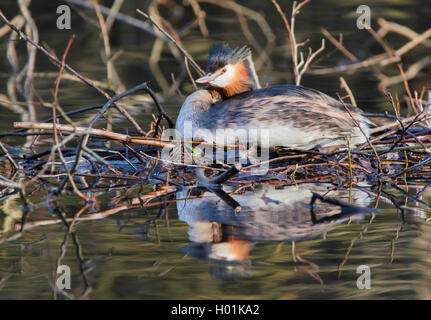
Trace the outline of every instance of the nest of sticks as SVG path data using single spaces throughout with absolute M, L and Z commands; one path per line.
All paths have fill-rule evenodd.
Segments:
M 431 124 L 430 101 L 426 101 L 424 90 L 420 93 L 410 91 L 406 72 L 411 79 L 412 72 L 418 69 L 404 71 L 400 61 L 402 56 L 420 44 L 429 45 L 430 29 L 420 35 L 384 20 L 379 20 L 380 31 L 371 33 L 380 44 L 385 34 L 400 29 L 411 41 L 397 50 L 389 49 L 384 41 L 386 54 L 345 65 L 341 71 L 339 67 L 328 69 L 319 69 L 311 72 L 320 74 L 354 70 L 379 64 L 398 63 L 400 75 L 393 78 L 385 76 L 381 84 L 385 86 L 398 82 L 404 83 L 412 116 L 400 117 L 400 101 L 387 90 L 388 104 L 393 108 L 393 114 L 365 114 L 374 119 L 381 119 L 381 125 L 373 130 L 366 143 L 360 146 L 327 153 L 312 151 L 281 154 L 273 152 L 270 158 L 264 162 L 245 166 L 220 164 L 186 164 L 161 158 L 160 153 L 163 148 L 176 148 L 185 142 L 161 139 L 164 126 L 173 127 L 173 121 L 164 110 L 156 94 L 145 82 L 133 88 L 111 96 L 95 82 L 83 76 L 66 63 L 66 58 L 73 41 L 72 36 L 61 60 L 6 18 L 0 10 L 0 16 L 13 33 L 39 51 L 60 67 L 55 84 L 52 117 L 42 122 L 28 121 L 14 123 L 15 131 L 0 133 L 0 137 L 34 136 L 33 142 L 25 148 L 11 147 L 0 141 L 5 166 L 10 168 L 8 176 L 0 176 L 0 185 L 22 190 L 27 184 L 36 182 L 40 186 L 49 186 L 52 194 L 59 194 L 66 188 L 88 200 L 85 191 L 105 188 L 122 187 L 135 184 L 151 184 L 176 187 L 200 184 L 204 185 L 270 183 L 285 185 L 309 182 L 330 182 L 336 185 L 350 184 L 363 182 L 380 183 L 401 179 L 431 181 Z M 107 99 L 105 104 L 86 107 L 65 113 L 58 103 L 58 92 L 64 70 L 75 79 L 91 87 Z M 310 48 L 308 57 L 304 60 L 302 53 L 297 50 L 304 43 L 296 44 L 294 22 L 300 8 L 310 1 L 294 2 L 290 24 L 276 1 L 272 1 L 282 17 L 289 35 L 296 84 L 300 84 L 301 78 L 314 58 L 326 47 L 323 38 L 321 48 L 314 52 Z M 138 92 L 146 92 L 159 111 L 148 131 L 144 131 L 119 101 Z M 96 123 L 111 109 L 116 109 L 132 127 L 127 135 L 109 130 L 95 128 Z M 181 45 L 151 17 L 138 10 L 160 33 L 154 34 L 164 41 L 171 41 L 184 56 L 188 74 L 191 75 L 189 63 L 199 75 L 204 72 Z M 353 61 L 357 60 L 345 47 L 324 28 L 321 34 Z M 42 136 L 51 136 L 52 146 L 44 150 L 32 151 L 32 145 Z M 71 118 L 88 112 L 93 112 L 87 125 L 76 125 Z M 347 93 L 346 97 L 338 97 L 342 101 L 348 97 L 351 104 L 356 105 L 353 94 L 342 77 L 341 84 Z M 97 3 L 95 8 L 102 30 L 105 26 L 100 7 Z M 257 174 L 259 166 L 264 164 L 270 167 L 264 174 Z M 419 71 L 426 61 L 422 61 Z

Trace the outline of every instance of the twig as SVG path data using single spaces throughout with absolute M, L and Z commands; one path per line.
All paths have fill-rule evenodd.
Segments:
M 418 118 L 418 115 L 412 116 L 408 118 L 401 120 L 403 124 L 407 124 L 416 119 L 416 122 L 420 122 L 429 119 L 430 116 L 431 118 L 431 112 L 423 112 Z M 370 130 L 370 134 L 373 135 L 379 132 L 394 128 L 400 127 L 400 123 L 397 121 L 392 123 L 381 126 Z
M 1 38 L 7 34 L 7 33 L 11 31 L 11 29 L 6 25 L 0 28 L 0 38 Z M 22 18 L 22 16 L 20 15 L 16 15 L 11 21 L 12 24 L 16 25 Z
M 317 55 L 325 49 L 325 39 L 322 39 L 321 47 L 315 52 L 313 54 L 311 48 L 309 48 L 309 54 L 306 60 L 299 73 L 299 75 L 296 82 L 297 85 L 300 85 L 301 79 L 303 75 L 307 70 L 310 64 Z
M 106 29 L 109 34 L 109 32 L 112 26 L 116 19 L 117 14 L 118 15 L 122 5 L 123 5 L 124 1 L 125 0 L 115 0 L 111 8 L 106 20 Z M 100 4 L 98 4 L 99 8 L 101 7 Z
M 293 68 L 295 79 L 296 80 L 299 74 L 299 72 L 297 69 L 297 63 L 295 63 L 295 60 L 297 56 L 296 49 L 296 45 L 294 37 L 292 33 L 290 25 L 284 13 L 279 5 L 276 0 L 272 0 L 272 2 L 276 8 L 282 18 L 286 28 L 287 29 L 290 43 L 292 61 L 293 63 Z
M 55 119 L 57 118 L 56 114 L 56 110 L 59 105 L 58 102 L 58 92 L 62 74 L 64 67 L 65 61 L 75 36 L 72 36 L 69 41 L 62 58 L 62 64 L 59 70 L 58 76 L 56 80 L 54 96 L 54 105 L 52 109 L 53 117 Z M 75 192 L 78 195 L 86 201 L 89 201 L 90 199 L 80 192 L 75 183 L 72 175 L 70 172 L 65 159 L 61 150 L 61 148 L 58 149 L 58 154 L 65 170 L 67 175 L 67 177 Z M 57 132 L 57 128 L 58 127 L 54 126 L 54 145 L 60 144 Z
M 212 178 L 207 178 L 204 173 L 204 169 L 200 168 L 196 168 L 196 173 L 200 182 L 205 185 L 218 185 L 223 183 L 239 172 L 241 169 L 241 163 L 237 163 L 233 165 L 228 169 L 222 173 Z
M 418 163 L 403 170 L 402 171 L 395 174 L 388 176 L 391 178 L 395 178 L 402 175 L 406 174 L 406 173 L 418 168 L 431 161 L 431 156 Z
M 161 38 L 164 41 L 168 41 L 168 39 L 154 32 L 153 28 L 149 25 L 143 22 L 138 19 L 131 17 L 121 13 L 115 13 L 115 19 L 121 21 L 138 28 L 148 33 L 157 38 Z M 66 2 L 78 5 L 90 9 L 94 9 L 92 3 L 86 0 L 66 0 Z M 99 5 L 100 9 L 103 14 L 108 15 L 112 12 L 110 8 Z
M 295 24 L 295 18 L 301 8 L 311 0 L 303 0 L 298 6 L 296 1 L 293 2 L 291 18 L 290 26 L 286 17 L 276 0 L 272 0 L 272 1 L 283 20 L 285 24 L 286 28 L 288 32 L 290 45 L 291 49 L 293 68 L 295 79 L 295 84 L 300 86 L 302 76 L 307 70 L 310 64 L 315 57 L 321 52 L 325 49 L 325 41 L 323 38 L 321 46 L 314 54 L 309 46 L 309 53 L 307 58 L 304 62 L 302 52 L 300 53 L 301 61 L 298 65 L 298 47 L 303 44 L 297 44 L 294 30 Z
M 358 60 L 359 59 L 355 56 L 343 46 L 343 44 L 335 39 L 326 28 L 321 28 L 321 33 L 338 49 L 347 57 L 352 61 L 357 62 Z
M 234 11 L 237 15 L 237 16 L 242 15 L 246 16 L 249 20 L 254 20 L 260 28 L 265 36 L 267 41 L 267 48 L 272 46 L 275 42 L 276 38 L 270 26 L 267 22 L 262 14 L 247 7 L 239 4 L 234 1 L 228 0 L 196 0 L 199 2 L 203 2 L 212 4 L 230 10 Z
M 156 146 L 161 147 L 171 148 L 175 147 L 175 145 L 168 143 L 150 139 L 141 137 L 135 137 L 99 129 L 90 129 L 87 127 L 75 127 L 71 125 L 57 124 L 55 126 L 57 130 L 67 132 L 75 133 L 79 135 L 87 135 L 87 134 L 99 136 L 104 137 L 111 139 L 139 144 Z M 15 122 L 14 125 L 15 128 L 31 129 L 50 130 L 54 130 L 54 124 L 50 123 L 44 123 L 22 122 Z
M 228 194 L 220 187 L 215 188 L 207 187 L 208 190 L 215 194 L 223 201 L 233 209 L 234 209 L 235 213 L 239 213 L 241 210 L 242 209 L 239 203 Z
M 19 167 L 12 157 L 7 149 L 0 140 L 0 147 L 5 154 L 7 158 L 8 158 L 12 165 L 15 169 L 19 169 Z
M 368 136 L 353 116 L 351 112 L 342 99 L 338 93 L 337 94 L 339 100 L 343 105 L 345 109 L 348 113 L 355 124 L 360 130 L 366 139 L 368 143 L 373 150 L 377 160 L 378 164 L 379 173 L 381 174 L 383 173 L 382 166 L 379 155 L 378 154 L 375 148 L 371 142 Z
M 404 36 L 412 40 L 418 37 L 420 35 L 419 34 L 407 27 L 396 23 L 388 21 L 381 17 L 377 19 L 377 22 L 381 28 L 378 32 L 382 38 L 387 32 L 394 32 Z M 421 44 L 429 48 L 431 48 L 431 41 L 427 40 L 424 40 Z
M 63 65 L 58 59 L 37 43 L 27 37 L 24 33 L 19 30 L 13 25 L 10 22 L 3 14 L 2 10 L 0 10 L 0 16 L 6 24 L 8 24 L 10 28 L 14 31 L 19 34 L 20 37 L 31 44 L 37 48 L 42 52 L 51 60 L 59 66 Z M 112 98 L 107 93 L 97 86 L 92 82 L 78 73 L 73 68 L 66 64 L 64 64 L 64 68 L 80 79 L 84 83 L 93 88 L 108 99 Z M 120 105 L 114 104 L 114 105 L 134 126 L 140 134 L 145 135 L 145 133 L 129 113 L 122 107 Z
M 158 110 L 159 114 L 159 119 L 164 118 L 168 121 L 169 127 L 169 128 L 173 128 L 174 126 L 174 122 L 164 110 L 162 106 L 156 96 L 154 92 L 147 84 L 148 83 L 143 83 L 143 84 L 136 87 L 137 88 L 139 88 L 137 90 L 141 89 L 145 91 L 150 95 L 154 102 Z M 159 120 L 156 127 L 156 131 L 155 135 L 157 134 L 157 130 L 159 122 Z
M 353 106 L 357 106 L 357 104 L 353 94 L 350 88 L 345 80 L 342 76 L 340 76 L 340 80 L 341 86 L 347 93 L 351 101 L 351 103 Z
M 147 19 L 161 32 L 171 41 L 173 42 L 182 53 L 191 63 L 192 65 L 195 69 L 201 76 L 204 75 L 204 72 L 199 66 L 185 49 L 171 36 L 155 21 L 148 15 L 142 11 L 138 9 L 137 8 L 137 12 L 142 15 Z
M 197 19 L 199 26 L 201 32 L 204 37 L 208 37 L 209 35 L 208 29 L 205 23 L 205 20 L 206 12 L 201 9 L 199 3 L 195 0 L 188 0 L 188 2 L 191 6 Z
M 93 3 L 95 10 L 99 23 L 104 46 L 104 55 L 103 59 L 107 69 L 107 75 L 108 83 L 111 89 L 117 94 L 126 90 L 125 86 L 121 82 L 115 68 L 113 63 L 115 55 L 113 57 L 111 51 L 111 47 L 109 37 L 109 26 L 105 22 L 103 15 L 101 12 L 100 7 L 98 1 L 93 1 Z M 113 15 L 115 15 L 115 12 L 112 8 L 108 17 L 112 19 Z M 112 6 L 119 10 L 118 1 L 116 0 Z M 110 129 L 109 122 L 107 129 Z
M 30 47 L 29 50 L 28 60 L 26 66 L 26 77 L 24 87 L 25 93 L 25 97 L 28 107 L 29 116 L 31 121 L 36 121 L 36 115 L 34 103 L 33 99 L 34 95 L 33 82 L 33 76 L 35 65 L 36 59 L 36 55 L 37 51 L 35 47 Z M 37 28 L 35 23 L 28 9 L 29 1 L 23 0 L 18 0 L 18 4 L 26 23 L 30 27 L 31 33 L 31 38 L 35 43 L 39 43 L 39 36 Z
M 407 79 L 404 73 L 404 71 L 401 63 L 400 63 L 397 65 L 403 78 L 405 88 L 410 100 L 411 107 L 415 114 L 418 114 L 419 112 L 415 104 L 409 87 Z
M 324 68 L 310 71 L 310 73 L 323 75 L 324 74 L 339 73 L 337 72 L 352 71 L 357 70 L 363 68 L 370 67 L 378 64 L 382 67 L 390 64 L 395 63 L 400 61 L 402 56 L 414 48 L 418 45 L 426 41 L 431 35 L 431 28 L 430 28 L 407 43 L 403 46 L 393 52 L 393 56 L 390 56 L 386 53 L 379 54 L 362 61 L 346 65 L 341 65 L 336 67 L 328 68 Z
M 430 37 L 431 37 L 431 28 L 430 28 L 424 32 L 417 37 L 410 41 L 400 48 L 396 50 L 393 54 L 397 57 L 401 57 L 402 56 L 426 40 Z M 385 66 L 390 63 L 390 60 L 386 60 L 381 62 L 381 66 Z
M 12 188 L 22 189 L 24 187 L 19 183 L 17 183 L 7 178 L 0 175 L 0 185 Z
M 426 56 L 418 61 L 410 65 L 404 73 L 404 78 L 401 74 L 399 75 L 389 77 L 381 73 L 376 74 L 381 81 L 379 85 L 380 90 L 383 90 L 389 86 L 399 83 L 404 81 L 404 79 L 410 80 L 414 78 L 418 75 L 420 71 L 426 67 L 431 64 L 431 56 Z
M 365 28 L 382 47 L 385 51 L 389 57 L 395 56 L 394 55 L 394 51 L 386 41 L 377 33 L 371 27 L 369 28 Z

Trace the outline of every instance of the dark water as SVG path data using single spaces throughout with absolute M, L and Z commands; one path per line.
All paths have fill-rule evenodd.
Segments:
M 72 275 L 71 289 L 56 293 L 56 298 L 123 299 L 351 299 L 431 299 L 431 293 L 431 233 L 429 221 L 431 194 L 424 183 L 402 182 L 398 189 L 384 186 L 380 189 L 366 185 L 329 192 L 329 196 L 360 206 L 381 211 L 342 210 L 337 206 L 317 201 L 311 212 L 311 192 L 326 193 L 329 185 L 320 184 L 291 186 L 280 188 L 268 184 L 238 191 L 233 197 L 243 208 L 238 214 L 216 195 L 204 190 L 184 190 L 155 200 L 143 209 L 134 197 L 151 193 L 151 186 L 92 191 L 98 202 L 88 209 L 78 196 L 64 195 L 59 199 L 57 208 L 50 208 L 46 203 L 47 190 L 29 190 L 27 209 L 19 195 L 1 190 L 0 214 L 0 299 L 52 299 L 56 265 L 69 265 Z M 77 35 L 67 62 L 86 77 L 101 81 L 106 80 L 106 68 L 99 54 L 101 43 L 97 29 L 73 12 L 72 31 L 62 31 L 55 28 L 57 2 L 33 1 L 31 8 L 40 32 L 40 42 L 48 44 L 60 57 L 72 33 Z M 365 1 L 311 1 L 297 17 L 297 38 L 303 40 L 308 36 L 314 49 L 320 45 L 320 28 L 324 27 L 334 33 L 343 32 L 345 45 L 360 59 L 382 52 L 367 32 L 356 29 L 356 7 Z M 157 92 L 163 91 L 148 63 L 154 38 L 123 23 L 115 23 L 111 33 L 112 52 L 123 51 L 114 64 L 126 89 L 148 80 Z M 197 28 L 182 38 L 183 44 L 200 65 L 204 66 L 208 48 L 217 41 L 224 40 L 234 45 L 247 43 L 234 13 L 204 3 L 202 7 L 206 12 L 210 37 L 204 39 Z M 264 15 L 276 37 L 275 47 L 266 49 L 270 59 L 257 67 L 263 85 L 293 81 L 284 24 L 270 1 L 239 1 Z M 373 23 L 378 16 L 406 25 L 420 33 L 430 27 L 431 8 L 426 1 L 371 1 Z M 386 98 L 377 88 L 379 80 L 369 71 L 359 71 L 353 74 L 343 74 L 355 95 L 359 105 L 371 112 L 391 111 Z M 104 102 L 103 97 L 93 90 L 75 82 L 64 80 L 60 89 L 60 104 L 67 110 Z M 305 75 L 302 84 L 335 96 L 339 90 L 339 74 L 325 76 Z M 147 129 L 153 108 L 145 99 L 137 97 L 130 109 L 135 118 Z M 161 72 L 171 85 L 171 73 L 178 76 L 180 68 L 165 46 L 160 63 Z M 343 63 L 344 56 L 327 44 L 328 48 L 312 67 L 328 67 Z M 37 78 L 33 83 L 42 101 L 51 102 L 55 78 Z M 1 106 L 0 131 L 12 131 L 12 122 L 21 120 L 24 115 Z M 357 268 L 361 265 L 369 266 L 371 273 L 371 289 L 357 289 Z M 172 117 L 176 117 L 183 98 L 175 95 L 162 95 L 164 107 Z M 11 69 L 6 59 L 0 59 L 0 94 L 7 94 L 6 85 Z M 125 1 L 121 12 L 137 17 L 135 8 L 146 8 L 149 1 Z M 37 55 L 36 72 L 57 72 L 56 68 L 42 54 Z M 410 82 L 412 89 L 419 90 L 430 81 L 429 67 Z M 2 1 L 0 7 L 10 19 L 18 12 L 15 1 Z M 186 6 L 184 16 L 173 22 L 175 29 L 194 19 L 192 10 Z M 255 23 L 249 23 L 252 33 L 263 48 L 267 40 Z M 48 119 L 52 109 L 36 104 L 36 120 Z M 62 216 L 71 220 L 77 213 L 81 214 L 71 232 L 67 232 Z M 19 41 L 17 48 L 21 68 L 25 63 L 25 45 Z M 125 123 L 114 118 L 113 130 L 124 133 Z M 21 145 L 23 138 L 8 138 L 1 141 L 10 145 Z M 7 36 L 0 39 L 0 53 L 6 57 Z M 180 88 L 185 95 L 193 89 L 187 78 Z M 394 35 L 390 43 L 397 48 L 406 41 Z M 400 83 L 390 88 L 394 92 L 405 92 Z M 36 147 L 41 148 L 51 142 L 42 138 Z M 278 1 L 283 8 L 290 8 L 291 1 Z M 23 216 L 26 221 L 23 234 L 19 230 Z M 405 58 L 406 67 L 414 61 L 414 56 Z M 7 174 L 6 162 L 1 165 L 1 175 Z M 163 8 L 160 13 L 168 17 L 173 13 Z M 386 71 L 397 75 L 395 66 Z M 235 191 L 233 187 L 224 187 L 227 193 Z M 19 94 L 18 101 L 25 101 Z

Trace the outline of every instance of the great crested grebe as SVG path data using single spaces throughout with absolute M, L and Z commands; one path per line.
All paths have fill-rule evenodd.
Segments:
M 206 89 L 198 90 L 187 97 L 180 111 L 176 124 L 176 129 L 183 135 L 191 136 L 194 140 L 203 140 L 209 142 L 215 142 L 223 134 L 221 130 L 225 130 L 225 135 L 231 135 L 234 131 L 240 141 L 253 145 L 260 145 L 260 140 L 254 135 L 249 134 L 250 130 L 265 131 L 269 140 L 266 144 L 267 148 L 281 147 L 294 150 L 307 150 L 315 148 L 323 149 L 346 145 L 346 137 L 349 137 L 352 146 L 367 142 L 364 133 L 368 136 L 370 127 L 374 125 L 371 121 L 364 116 L 362 110 L 347 103 L 351 116 L 346 110 L 342 103 L 321 92 L 307 87 L 292 85 L 276 85 L 256 90 L 255 82 L 252 77 L 252 72 L 245 60 L 250 57 L 251 51 L 246 47 L 232 49 L 223 43 L 213 47 L 210 51 L 206 70 L 207 74 L 195 81 L 207 85 Z M 356 122 L 360 125 L 363 132 L 357 127 Z
M 358 223 L 364 219 L 372 199 L 368 193 L 362 190 L 345 188 L 331 191 L 329 196 L 345 202 L 349 201 L 350 205 L 336 205 L 318 200 L 317 205 L 310 205 L 314 193 L 325 194 L 332 185 L 328 183 L 307 183 L 279 188 L 274 185 L 262 184 L 254 186 L 253 190 L 245 190 L 240 194 L 234 194 L 236 186 L 223 186 L 223 190 L 230 195 L 242 208 L 240 215 L 234 208 L 211 192 L 203 189 L 191 193 L 189 188 L 176 193 L 178 218 L 189 225 L 188 234 L 190 243 L 182 249 L 192 257 L 224 265 L 227 271 L 235 271 L 232 266 L 247 266 L 238 262 L 246 262 L 255 242 L 270 241 L 282 242 L 303 241 L 321 238 L 338 225 Z

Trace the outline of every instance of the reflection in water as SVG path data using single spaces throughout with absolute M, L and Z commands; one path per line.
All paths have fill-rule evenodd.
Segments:
M 349 196 L 349 190 L 335 190 L 330 192 L 328 196 L 348 201 L 350 195 L 351 204 L 337 205 L 317 200 L 312 203 L 313 193 L 322 194 L 327 193 L 330 185 L 322 184 L 309 184 L 305 185 L 285 187 L 281 189 L 271 185 L 259 185 L 252 191 L 246 191 L 232 197 L 230 202 L 223 200 L 210 191 L 204 191 L 199 194 L 190 195 L 188 190 L 177 193 L 177 199 L 186 199 L 177 203 L 179 219 L 186 222 L 190 226 L 188 233 L 191 243 L 184 247 L 185 252 L 197 258 L 213 262 L 212 274 L 221 277 L 249 276 L 248 267 L 250 263 L 247 259 L 254 242 L 261 241 L 303 241 L 325 236 L 328 231 L 337 225 L 357 222 L 361 220 L 371 200 L 369 194 L 360 190 L 352 189 Z M 231 203 L 236 201 L 241 207 L 241 211 L 237 212 Z M 225 189 L 226 193 L 234 191 Z
M 328 191 L 329 184 L 305 184 L 294 187 L 276 188 L 267 184 L 235 191 L 229 187 L 224 187 L 224 195 L 199 188 L 179 192 L 175 196 L 176 187 L 156 189 L 123 188 L 124 193 L 112 188 L 98 196 L 93 208 L 76 198 L 66 196 L 49 204 L 36 195 L 27 198 L 27 207 L 19 194 L 4 195 L 0 216 L 0 298 L 67 299 L 89 298 L 94 299 L 146 298 L 193 299 L 200 298 L 259 299 L 411 298 L 430 298 L 430 228 L 429 219 L 431 195 L 428 186 L 414 184 L 359 188 Z M 55 290 L 56 266 L 62 264 L 70 266 L 72 271 L 72 290 Z M 372 269 L 372 290 L 358 290 L 356 286 L 356 267 L 367 264 Z M 312 192 L 342 201 L 341 206 L 317 200 L 310 206 Z M 377 206 L 381 211 L 375 214 L 356 210 L 358 206 L 368 208 Z M 242 209 L 238 212 L 233 208 L 239 204 Z M 352 206 L 346 206 L 350 196 Z

